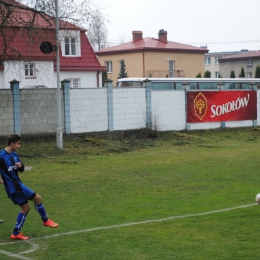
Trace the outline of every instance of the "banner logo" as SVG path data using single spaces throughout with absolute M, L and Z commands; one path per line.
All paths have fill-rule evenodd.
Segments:
M 201 121 L 205 115 L 206 115 L 208 107 L 208 105 L 206 97 L 201 93 L 200 93 L 195 97 L 194 102 L 194 108 L 195 114 Z

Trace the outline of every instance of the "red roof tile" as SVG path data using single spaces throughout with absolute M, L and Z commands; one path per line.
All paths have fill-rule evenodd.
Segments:
M 206 49 L 202 48 L 184 44 L 169 41 L 166 43 L 161 42 L 157 39 L 148 37 L 141 39 L 135 42 L 131 42 L 120 45 L 115 46 L 98 51 L 96 51 L 96 54 L 101 56 L 103 54 L 113 54 L 118 53 L 133 52 L 143 50 L 159 51 L 163 51 L 167 52 L 170 51 L 179 52 L 200 53 L 206 53 L 209 51 Z
M 3 17 L 7 18 L 4 14 L 10 11 L 9 17 L 8 18 L 4 23 L 2 26 L 8 26 L 15 27 L 13 26 L 22 27 L 32 27 L 33 23 L 33 27 L 50 28 L 55 29 L 55 17 L 52 17 L 43 12 L 39 11 L 34 10 L 36 9 L 31 8 L 13 0 L 5 0 L 5 3 L 10 3 L 5 5 L 1 2 L 1 12 L 0 21 Z M 62 29 L 71 29 L 82 30 L 86 31 L 86 30 L 68 22 L 61 20 L 59 22 L 59 28 Z
M 36 13 L 31 9 L 13 0 L 5 0 L 14 6 L 8 7 L 9 8 L 14 8 L 12 14 L 3 28 L 3 30 L 5 37 L 0 36 L 0 51 L 0 60 L 20 60 L 43 61 L 56 61 L 55 51 L 50 54 L 43 54 L 40 50 L 40 44 L 44 41 L 48 41 L 53 45 L 55 45 L 55 19 L 43 13 Z M 75 30 L 80 31 L 81 47 L 81 57 L 65 57 L 60 54 L 60 69 L 66 71 L 105 71 L 107 67 L 101 66 L 85 34 L 86 30 L 64 21 L 60 21 L 60 30 Z M 27 26 L 33 19 L 35 19 L 34 27 L 29 27 Z M 0 4 L 1 10 L 3 10 L 3 4 Z M 7 12 L 6 7 L 3 11 Z M 7 40 L 6 44 L 3 43 Z
M 60 66 L 61 70 L 68 71 L 74 71 L 78 70 L 85 71 L 106 71 L 106 67 L 100 65 L 100 64 L 91 46 L 85 33 L 81 31 L 80 37 L 81 35 L 81 57 L 76 57 L 60 56 Z
M 241 53 L 239 54 L 235 54 L 230 56 L 222 57 L 224 58 L 219 58 L 220 63 L 222 61 L 234 60 L 249 59 L 260 59 L 260 51 L 250 51 L 248 52 Z

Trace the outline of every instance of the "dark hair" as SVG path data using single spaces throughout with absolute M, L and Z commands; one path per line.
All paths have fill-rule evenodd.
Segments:
M 21 137 L 17 134 L 12 134 L 7 137 L 7 141 L 8 147 L 11 143 L 15 143 L 21 140 Z

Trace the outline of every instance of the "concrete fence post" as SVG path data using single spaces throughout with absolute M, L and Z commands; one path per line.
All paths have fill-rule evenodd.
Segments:
M 70 81 L 65 79 L 66 80 L 61 81 L 61 87 L 63 90 L 64 109 L 64 125 L 66 135 L 71 133 L 71 126 L 70 107 L 70 85 L 69 87 Z
M 250 82 L 250 89 L 253 90 L 257 91 L 257 83 L 252 82 L 251 84 Z M 253 120 L 253 125 L 255 128 L 258 124 L 258 120 L 256 119 L 257 120 Z
M 14 129 L 14 133 L 21 135 L 21 111 L 20 96 L 19 85 L 19 81 L 15 80 L 9 81 L 11 90 L 12 88 L 13 100 L 13 111 Z
M 151 89 L 151 81 L 147 79 L 143 81 L 144 85 L 146 88 L 146 127 L 147 129 L 151 129 L 152 127 L 152 106 Z
M 187 123 L 187 112 L 188 114 L 187 107 L 187 93 L 190 89 L 190 87 L 189 83 L 183 83 L 182 86 L 182 88 L 185 92 L 185 116 L 186 130 L 190 130 L 191 128 L 190 123 Z
M 113 81 L 109 79 L 108 79 L 104 81 L 104 85 L 107 89 L 107 97 L 108 115 L 108 130 L 110 131 L 114 131 L 114 120 L 113 103 Z

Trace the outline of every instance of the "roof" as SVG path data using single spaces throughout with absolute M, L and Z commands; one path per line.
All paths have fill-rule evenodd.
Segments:
M 154 51 L 169 52 L 169 51 L 173 52 L 198 53 L 207 53 L 208 51 L 207 49 L 193 46 L 179 43 L 175 42 L 169 41 L 166 43 L 164 43 L 154 38 L 147 37 L 140 40 L 133 42 L 133 41 L 123 44 L 107 48 L 102 50 L 96 51 L 96 54 L 100 56 L 110 54 L 123 53 L 141 51 L 145 50 L 146 51 Z
M 260 59 L 260 51 L 247 51 L 249 52 L 245 52 L 238 54 L 236 54 L 231 56 L 227 56 L 223 58 L 219 58 L 219 62 L 224 61 L 240 60 L 243 59 Z
M 56 61 L 56 55 L 55 51 L 49 54 L 43 54 L 40 50 L 40 44 L 44 41 L 48 41 L 54 46 L 56 42 L 55 30 L 55 19 L 42 12 L 35 13 L 35 10 L 21 4 L 13 0 L 4 0 L 10 4 L 6 9 L 4 6 L 4 11 L 11 7 L 12 12 L 7 22 L 3 27 L 2 31 L 5 35 L 5 37 L 0 36 L 0 60 L 10 60 L 33 61 Z M 60 55 L 60 71 L 105 71 L 107 67 L 101 66 L 85 34 L 86 30 L 64 21 L 60 21 L 60 30 L 75 30 L 80 31 L 81 51 L 81 57 L 77 57 L 73 56 L 69 57 Z M 33 27 L 27 27 L 28 23 L 32 22 L 35 18 L 35 23 L 33 22 Z M 0 8 L 2 8 L 4 4 L 0 4 Z M 3 66 L 0 66 L 0 70 L 3 70 Z M 5 40 L 7 44 L 3 44 Z
M 0 26 L 21 27 L 32 27 L 33 23 L 33 27 L 48 28 L 55 29 L 55 17 L 52 17 L 41 11 L 36 10 L 20 3 L 14 0 L 5 0 L 1 2 L 1 11 L 0 20 L 2 23 L 2 17 L 6 18 L 8 16 L 6 15 L 9 11 L 8 19 Z M 82 30 L 86 31 L 86 30 L 71 23 L 59 19 L 59 29 L 76 30 Z
M 75 57 L 61 56 L 60 54 L 60 69 L 63 71 L 80 71 L 78 70 L 85 71 L 105 71 L 107 70 L 105 66 L 101 66 L 96 55 L 95 54 L 91 46 L 85 33 L 86 32 L 82 32 L 80 33 L 81 43 L 81 57 Z

